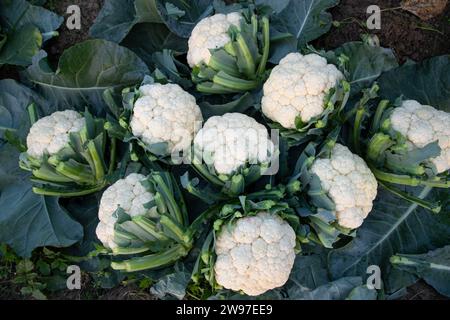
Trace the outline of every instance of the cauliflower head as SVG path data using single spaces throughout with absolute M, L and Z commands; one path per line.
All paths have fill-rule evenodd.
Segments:
M 54 155 L 64 148 L 70 142 L 70 133 L 74 132 L 78 132 L 82 130 L 85 124 L 85 120 L 82 115 L 75 111 L 69 110 L 64 111 L 58 111 L 48 116 L 42 118 L 33 124 L 27 137 L 27 152 L 31 157 L 40 158 L 45 154 Z
M 441 149 L 441 154 L 437 157 L 430 159 L 435 166 L 439 174 L 450 169 L 450 114 L 443 111 L 439 111 L 432 107 L 427 105 L 422 105 L 418 102 L 413 100 L 407 100 L 402 103 L 401 107 L 395 108 L 390 117 L 391 125 L 393 129 L 403 135 L 407 140 L 410 147 L 422 148 L 431 143 L 437 141 Z
M 295 119 L 299 116 L 304 123 L 307 123 L 313 118 L 322 114 L 324 110 L 324 98 L 331 88 L 335 87 L 338 82 L 344 78 L 343 74 L 332 64 L 328 64 L 326 59 L 316 54 L 303 55 L 299 53 L 290 53 L 280 61 L 279 65 L 273 69 L 270 76 L 264 85 L 264 95 L 262 99 L 262 111 L 267 117 L 288 129 L 295 129 Z
M 260 295 L 267 291 L 284 285 L 288 279 L 295 260 L 296 235 L 292 227 L 278 216 L 267 212 L 260 212 L 255 216 L 239 218 L 232 227 L 224 226 L 218 236 L 215 245 L 215 250 L 217 257 L 214 268 L 215 276 L 217 283 L 225 288 L 237 291 L 241 290 L 246 294 L 252 296 Z
M 202 19 L 194 28 L 188 41 L 189 51 L 188 49 L 187 60 L 191 68 L 192 68 L 203 63 L 208 64 L 211 57 L 210 50 L 222 48 L 231 41 L 228 31 L 231 25 L 239 27 L 242 17 L 240 13 L 236 12 L 234 12 L 227 14 L 218 14 Z
M 100 222 L 97 227 L 96 232 L 98 239 L 103 243 L 105 247 L 112 249 L 117 246 L 114 241 L 114 236 L 115 224 L 118 218 L 114 214 L 118 208 L 123 209 L 125 213 L 132 217 L 143 215 L 152 209 L 145 208 L 144 205 L 153 200 L 154 196 L 151 192 L 147 191 L 141 182 L 147 178 L 143 175 L 134 173 L 129 175 L 124 179 L 120 179 L 104 191 L 100 203 L 98 215 Z
M 194 140 L 194 144 L 196 151 L 201 151 L 203 156 L 203 160 L 208 164 L 212 165 L 218 174 L 231 174 L 246 164 L 258 164 L 270 162 L 274 148 L 274 146 L 268 135 L 267 129 L 261 124 L 254 119 L 246 115 L 239 113 L 228 113 L 222 116 L 215 116 L 208 119 L 201 130 L 198 133 Z
M 335 202 L 336 217 L 339 225 L 346 228 L 353 229 L 358 228 L 363 222 L 372 209 L 373 202 L 377 194 L 377 182 L 375 177 L 362 158 L 354 154 L 346 147 L 336 143 L 329 159 L 319 159 L 315 160 L 311 168 L 311 172 L 317 175 L 320 179 L 322 188 L 326 191 L 328 196 Z
M 178 84 L 148 84 L 140 87 L 141 97 L 134 103 L 133 115 L 131 119 L 131 127 L 133 135 L 141 139 L 145 144 L 150 145 L 157 143 L 166 142 L 168 146 L 168 153 L 186 150 L 190 146 L 195 135 L 200 128 L 203 118 L 199 107 L 194 97 L 185 91 Z

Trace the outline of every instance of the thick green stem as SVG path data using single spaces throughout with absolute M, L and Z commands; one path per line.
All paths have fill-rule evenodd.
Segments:
M 59 173 L 71 179 L 75 182 L 82 184 L 94 184 L 95 181 L 91 171 L 85 166 L 74 161 L 68 160 L 70 161 L 59 163 L 55 170 Z
M 415 203 L 418 205 L 435 213 L 439 213 L 441 210 L 441 206 L 438 204 L 423 200 L 423 199 L 413 196 L 407 193 L 402 191 L 399 189 L 382 182 L 379 182 L 382 187 L 401 198 L 413 203 Z M 430 187 L 425 187 L 428 188 Z
M 252 54 L 246 42 L 246 41 L 240 32 L 236 34 L 236 41 L 240 52 L 244 61 L 243 72 L 250 78 L 254 77 L 256 68 L 254 59 L 253 58 Z
M 236 91 L 232 89 L 223 86 L 210 82 L 205 82 L 203 83 L 197 84 L 196 89 L 200 92 L 206 94 L 227 94 L 236 93 Z
M 382 100 L 378 105 L 378 106 L 375 113 L 370 132 L 371 132 L 371 135 L 373 135 L 377 132 L 379 131 L 380 127 L 381 119 L 384 113 L 390 102 L 388 101 L 390 100 Z
M 361 155 L 361 127 L 364 116 L 366 111 L 364 106 L 359 106 L 357 109 L 355 117 L 353 132 L 353 145 L 355 152 L 359 155 Z
M 121 270 L 127 272 L 133 272 L 158 268 L 169 265 L 174 263 L 178 260 L 186 256 L 189 252 L 181 245 L 177 245 L 165 251 L 137 258 L 127 260 L 119 262 L 112 262 L 111 267 L 115 270 Z
M 39 119 L 39 117 L 37 107 L 35 103 L 32 103 L 27 107 L 27 111 L 29 116 L 30 124 L 32 125 L 38 121 Z
M 90 189 L 87 189 L 79 191 L 70 192 L 56 191 L 43 188 L 35 187 L 32 189 L 35 194 L 45 195 L 45 196 L 66 197 L 76 197 L 88 195 L 97 192 L 101 190 L 107 185 L 103 184 L 102 184 L 98 186 Z
M 113 173 L 115 168 L 117 155 L 117 139 L 115 138 L 111 138 L 110 158 L 108 173 L 109 175 Z
M 270 29 L 269 20 L 267 17 L 263 17 L 261 21 L 262 23 L 263 42 L 264 44 L 263 50 L 263 54 L 261 60 L 261 61 L 258 67 L 257 74 L 258 76 L 262 76 L 265 72 L 267 63 L 269 57 L 270 49 Z
M 93 170 L 95 175 L 95 179 L 98 181 L 103 179 L 105 175 L 105 169 L 103 161 L 98 153 L 95 142 L 94 140 L 90 140 L 87 145 L 88 151 L 93 161 Z
M 214 76 L 213 81 L 214 83 L 224 87 L 227 88 L 234 90 L 234 92 L 243 92 L 250 91 L 257 88 L 258 86 L 258 81 L 244 80 L 227 74 L 221 71 L 221 72 Z
M 144 247 L 130 248 L 132 247 L 126 248 L 119 247 L 112 249 L 113 255 L 127 255 L 138 254 L 146 252 L 150 250 L 152 248 L 145 246 Z

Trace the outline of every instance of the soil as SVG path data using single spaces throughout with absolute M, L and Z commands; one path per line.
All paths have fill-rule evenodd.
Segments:
M 401 62 L 411 59 L 417 61 L 443 54 L 450 54 L 450 3 L 443 14 L 427 22 L 422 21 L 411 13 L 399 9 L 400 0 L 341 0 L 340 5 L 331 10 L 334 20 L 341 22 L 338 27 L 333 27 L 330 33 L 313 42 L 313 45 L 318 48 L 333 49 L 346 42 L 360 40 L 361 34 L 368 33 L 377 35 L 382 46 L 393 48 Z M 60 36 L 48 42 L 45 48 L 49 54 L 50 61 L 55 65 L 64 50 L 73 45 L 89 38 L 89 30 L 103 4 L 103 0 L 48 0 L 46 7 L 67 18 L 66 10 L 69 5 L 80 5 L 82 18 L 80 30 L 70 30 L 63 24 L 59 31 Z M 148 299 L 155 298 L 132 285 L 119 287 L 109 290 L 95 289 L 88 285 L 84 292 L 78 292 L 63 291 L 48 297 L 54 299 Z M 416 284 L 408 288 L 408 293 L 401 299 L 414 300 L 446 299 L 421 280 Z M 367 30 L 363 23 L 367 20 L 366 8 L 376 3 L 383 10 L 382 15 L 381 30 Z M 14 286 L 0 282 L 0 299 L 18 299 L 23 298 Z M 5 66 L 0 69 L 0 78 L 10 78 L 19 79 L 16 69 Z
M 331 10 L 334 20 L 342 23 L 339 27 L 333 27 L 331 31 L 326 35 L 314 42 L 314 47 L 330 49 L 335 48 L 349 41 L 356 41 L 361 39 L 361 34 L 367 33 L 377 35 L 380 40 L 380 44 L 385 47 L 389 47 L 394 49 L 399 60 L 403 62 L 409 59 L 420 61 L 431 57 L 450 53 L 450 4 L 448 4 L 446 10 L 439 16 L 426 22 L 412 14 L 399 8 L 401 0 L 341 0 L 340 5 Z M 374 4 L 378 5 L 381 10 L 386 10 L 381 12 L 381 30 L 367 30 L 364 25 L 369 15 L 366 13 L 367 7 Z

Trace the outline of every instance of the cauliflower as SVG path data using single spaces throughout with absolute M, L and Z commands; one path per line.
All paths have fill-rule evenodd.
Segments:
M 303 55 L 299 53 L 290 53 L 280 61 L 279 65 L 273 69 L 270 76 L 264 85 L 264 95 L 262 99 L 262 112 L 270 119 L 281 124 L 284 128 L 291 129 L 296 129 L 296 118 L 300 116 L 302 123 L 307 123 L 313 118 L 321 115 L 324 110 L 324 100 L 326 95 L 330 89 L 336 86 L 338 82 L 344 78 L 343 74 L 332 64 L 328 64 L 326 59 L 316 54 Z
M 315 160 L 310 171 L 319 177 L 322 187 L 335 204 L 336 217 L 339 225 L 346 228 L 353 229 L 358 228 L 363 222 L 372 209 L 372 204 L 377 194 L 377 182 L 374 176 L 362 158 L 350 152 L 349 148 L 336 143 L 331 152 L 331 156 L 328 160 L 320 158 Z
M 65 147 L 69 142 L 69 134 L 73 132 L 78 132 L 82 130 L 86 122 L 80 113 L 70 110 L 59 111 L 40 119 L 35 123 L 33 124 L 27 137 L 27 152 L 31 157 L 40 158 L 45 154 L 53 155 L 57 153 Z
M 222 116 L 216 116 L 209 118 L 194 139 L 194 144 L 196 152 L 202 152 L 203 160 L 208 164 L 212 165 L 218 174 L 230 175 L 234 173 L 246 164 L 258 164 L 270 162 L 274 147 L 268 135 L 267 129 L 252 118 L 246 115 L 239 113 L 228 113 Z
M 203 119 L 200 109 L 194 97 L 185 91 L 178 84 L 150 84 L 141 86 L 139 90 L 142 96 L 134 103 L 133 114 L 130 124 L 133 135 L 141 139 L 146 145 L 150 146 L 157 143 L 165 142 L 168 146 L 168 153 L 183 151 L 189 148 L 194 137 L 201 126 Z
M 55 112 L 34 122 L 26 139 L 27 150 L 20 155 L 19 165 L 23 169 L 31 172 L 31 181 L 34 193 L 43 195 L 61 197 L 72 197 L 88 195 L 104 189 L 108 183 L 106 176 L 115 170 L 116 160 L 116 141 L 108 135 L 105 129 L 105 119 L 95 118 L 86 110 L 83 114 L 70 110 Z M 30 115 L 37 115 L 36 107 L 33 103 L 30 107 Z M 36 119 L 31 118 L 32 123 Z
M 234 12 L 227 14 L 218 14 L 202 19 L 194 28 L 188 41 L 188 47 L 187 61 L 192 70 L 192 80 L 196 85 L 197 91 L 207 94 L 225 94 L 247 92 L 261 87 L 266 77 L 266 67 L 270 51 L 270 24 L 267 16 L 258 17 L 252 10 L 248 9 L 246 13 Z
M 242 17 L 240 13 L 236 12 L 234 12 L 227 14 L 218 14 L 202 19 L 194 28 L 188 42 L 188 46 L 189 48 L 187 56 L 188 64 L 192 68 L 203 63 L 208 64 L 211 57 L 210 49 L 218 49 L 223 47 L 231 41 L 228 31 L 231 25 L 233 25 L 239 28 Z
M 239 218 L 231 228 L 225 225 L 217 238 L 215 245 L 215 252 L 217 256 L 214 268 L 215 278 L 218 284 L 228 289 L 236 291 L 242 291 L 248 295 L 253 296 L 260 295 L 267 291 L 284 285 L 288 279 L 295 260 L 296 235 L 292 227 L 278 216 L 267 212 L 260 212 L 255 216 Z
M 154 199 L 154 195 L 145 189 L 141 182 L 147 178 L 143 175 L 134 173 L 129 175 L 124 179 L 120 179 L 103 192 L 100 204 L 98 215 L 100 222 L 97 227 L 96 232 L 98 239 L 108 248 L 114 249 L 117 245 L 114 240 L 115 226 L 118 218 L 114 213 L 120 208 L 131 217 L 133 217 L 146 214 L 150 209 L 145 208 L 145 205 Z
M 413 100 L 403 101 L 401 107 L 395 108 L 390 117 L 391 127 L 406 138 L 410 149 L 417 148 L 423 148 L 433 142 L 438 141 L 441 152 L 439 156 L 430 159 L 435 166 L 438 173 L 442 173 L 450 169 L 450 114 L 443 111 L 439 111 L 428 105 L 422 105 L 418 102 Z

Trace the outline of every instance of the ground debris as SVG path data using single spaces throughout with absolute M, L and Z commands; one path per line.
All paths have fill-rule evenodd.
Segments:
M 426 21 L 431 19 L 442 14 L 444 11 L 448 3 L 448 0 L 402 0 L 401 7 L 405 10 L 410 12 L 417 16 L 421 19 Z

